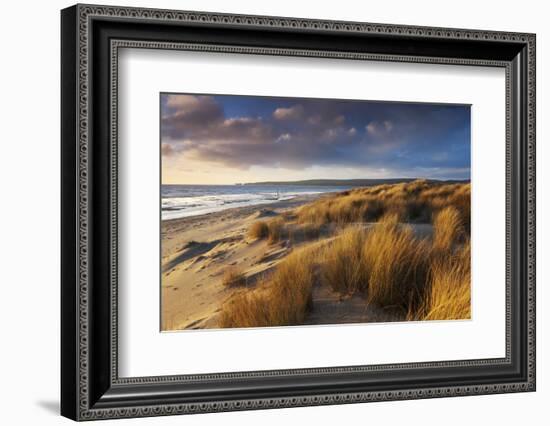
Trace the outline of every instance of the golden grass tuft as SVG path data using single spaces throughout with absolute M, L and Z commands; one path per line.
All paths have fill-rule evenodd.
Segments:
M 449 198 L 448 202 L 458 210 L 464 227 L 466 232 L 469 233 L 471 224 L 471 184 L 470 183 L 459 186 L 456 190 Z
M 409 225 L 399 223 L 399 217 L 396 213 L 384 215 L 380 222 L 367 229 L 357 226 L 351 226 L 342 230 L 326 250 L 320 266 L 321 276 L 325 283 L 340 294 L 352 294 L 359 293 L 365 295 L 368 303 L 387 308 L 397 308 L 407 314 L 410 319 L 451 319 L 468 318 L 470 310 L 470 244 L 468 240 L 464 245 L 454 243 L 460 233 L 456 217 L 457 211 L 442 211 L 436 223 L 440 228 L 440 236 L 432 245 L 428 239 L 417 239 Z
M 224 287 L 231 287 L 246 286 L 247 282 L 245 274 L 236 267 L 230 267 L 225 270 L 222 279 L 222 283 Z
M 452 320 L 467 319 L 471 318 L 471 275 L 470 242 L 468 241 L 456 253 L 443 259 L 436 260 L 432 263 L 429 287 L 423 300 L 416 312 L 410 311 L 408 315 L 408 319 L 415 320 Z
M 266 221 L 255 221 L 251 226 L 248 231 L 248 235 L 250 238 L 257 239 L 262 239 L 267 237 L 268 235 L 269 229 L 267 225 Z
M 438 212 L 435 216 L 433 226 L 433 243 L 434 249 L 444 252 L 449 252 L 464 234 L 464 231 L 459 212 L 456 208 L 449 206 Z
M 367 236 L 362 254 L 365 269 L 368 276 L 367 299 L 369 303 L 373 303 L 386 307 L 399 307 L 407 310 L 412 306 L 416 306 L 420 301 L 424 292 L 429 265 L 429 254 L 430 248 L 427 240 L 417 240 L 410 225 L 399 225 L 397 215 L 391 214 L 383 217 L 379 223 L 370 230 Z
M 219 319 L 219 326 L 222 328 L 233 328 L 262 327 L 271 326 L 271 319 L 269 302 L 266 297 L 258 292 L 239 292 L 223 304 Z
M 362 252 L 365 242 L 366 234 L 365 230 L 359 227 L 349 226 L 343 230 L 340 234 L 330 245 L 325 248 L 324 260 L 321 266 L 321 276 L 323 281 L 332 288 L 332 290 L 342 294 L 352 294 L 366 287 L 366 277 Z
M 267 222 L 268 232 L 268 244 L 274 244 L 278 242 L 282 239 L 283 235 L 284 227 L 285 223 L 282 217 L 277 217 Z
M 303 249 L 292 253 L 276 267 L 272 275 L 264 277 L 257 285 L 257 289 L 251 292 L 240 292 L 223 304 L 219 320 L 220 327 L 229 328 L 295 325 L 303 323 L 306 314 L 311 305 L 312 291 L 314 280 L 314 269 L 315 253 L 311 250 Z
M 254 222 L 251 226 L 248 231 L 248 237 L 255 239 L 262 239 L 267 238 L 269 243 L 273 244 L 281 240 L 283 236 L 284 232 L 285 222 L 282 217 L 277 217 L 267 221 L 263 220 Z

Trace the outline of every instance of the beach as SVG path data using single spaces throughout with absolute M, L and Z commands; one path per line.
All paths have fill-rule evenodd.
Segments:
M 222 283 L 222 275 L 228 266 L 239 266 L 245 273 L 249 281 L 273 268 L 290 250 L 289 246 L 269 244 L 266 240 L 254 240 L 247 237 L 247 230 L 257 219 L 275 217 L 314 200 L 322 194 L 302 196 L 259 206 L 255 205 L 243 207 L 230 208 L 223 211 L 204 215 L 162 221 L 161 229 L 162 237 L 162 330 L 176 330 L 194 328 L 215 328 L 217 315 L 221 305 L 236 290 L 225 288 Z
M 267 274 L 292 251 L 306 245 L 327 243 L 330 237 L 321 242 L 304 240 L 285 241 L 273 244 L 264 239 L 252 239 L 246 234 L 251 226 L 259 220 L 276 218 L 328 194 L 301 196 L 291 199 L 268 204 L 231 208 L 216 213 L 162 221 L 162 330 L 175 330 L 209 328 L 219 328 L 218 317 L 222 304 L 241 288 L 227 288 L 221 281 L 227 267 L 238 267 L 245 275 L 249 288 L 253 288 L 258 277 Z M 404 319 L 403 315 L 392 309 L 383 309 L 366 303 L 362 296 L 343 297 L 325 285 L 318 283 L 313 288 L 313 306 L 304 321 L 304 325 L 398 321 Z M 419 235 L 428 235 L 431 231 L 430 224 L 417 224 L 413 227 Z
M 162 262 L 161 327 L 162 331 L 294 325 L 344 324 L 439 319 L 465 319 L 470 317 L 470 245 L 469 239 L 470 183 L 436 183 L 420 181 L 388 184 L 344 190 L 301 194 L 274 200 L 247 196 L 247 205 L 239 207 L 217 202 L 227 194 L 217 194 L 215 212 L 185 216 L 185 207 L 180 218 L 161 221 Z M 194 201 L 181 204 L 194 209 L 199 203 Z M 192 193 L 204 200 L 203 189 Z

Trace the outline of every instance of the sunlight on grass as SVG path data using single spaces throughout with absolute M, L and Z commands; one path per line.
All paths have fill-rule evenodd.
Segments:
M 236 292 L 223 304 L 219 322 L 222 327 L 251 327 L 290 325 L 302 324 L 312 303 L 312 290 L 315 283 L 328 286 L 332 291 L 344 296 L 361 295 L 365 301 L 365 306 L 372 305 L 401 312 L 410 320 L 445 320 L 470 318 L 470 231 L 470 184 L 431 184 L 421 179 L 410 183 L 360 188 L 326 196 L 273 219 L 254 222 L 248 233 L 251 238 L 266 239 L 271 244 L 281 242 L 292 245 L 300 245 L 270 272 L 261 278 L 253 288 Z M 420 223 L 430 226 L 428 233 L 419 237 L 413 227 Z M 311 240 L 323 241 L 324 247 L 311 249 Z

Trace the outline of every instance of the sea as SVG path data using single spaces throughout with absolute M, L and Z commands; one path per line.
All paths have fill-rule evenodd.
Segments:
M 161 189 L 162 207 L 162 220 L 167 220 L 202 215 L 232 208 L 257 205 L 270 204 L 278 201 L 289 200 L 299 196 L 321 194 L 331 192 L 343 191 L 350 188 L 350 186 L 289 185 L 262 185 L 249 184 L 245 185 L 162 185 Z

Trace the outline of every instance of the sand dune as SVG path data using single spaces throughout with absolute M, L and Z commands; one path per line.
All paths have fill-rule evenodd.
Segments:
M 293 249 L 312 243 L 296 232 L 291 244 L 287 239 L 275 244 L 269 244 L 266 239 L 252 239 L 247 234 L 249 227 L 260 219 L 277 217 L 317 198 L 313 195 L 287 201 L 278 202 L 259 208 L 255 206 L 237 208 L 202 216 L 165 221 L 162 224 L 162 330 L 176 330 L 218 327 L 217 319 L 222 303 L 241 289 L 226 288 L 221 281 L 227 266 L 235 266 L 244 273 L 248 287 L 253 288 L 258 278 L 270 271 Z M 403 319 L 402 313 L 366 305 L 364 299 L 359 296 L 343 298 L 329 288 L 318 283 L 313 290 L 313 307 L 306 318 L 305 324 L 324 324 L 393 321 Z M 431 224 L 416 224 L 415 230 L 420 238 L 431 234 Z M 325 238 L 324 243 L 328 242 L 331 238 Z
M 176 330 L 190 328 L 216 327 L 216 316 L 223 301 L 236 290 L 224 288 L 221 277 L 228 266 L 237 266 L 244 271 L 248 282 L 252 285 L 257 277 L 271 269 L 286 255 L 290 248 L 282 244 L 270 245 L 264 240 L 254 240 L 246 236 L 249 225 L 258 219 L 277 216 L 313 199 L 311 196 L 280 202 L 259 208 L 255 206 L 230 209 L 225 211 L 202 216 L 165 221 L 162 224 L 162 330 Z

